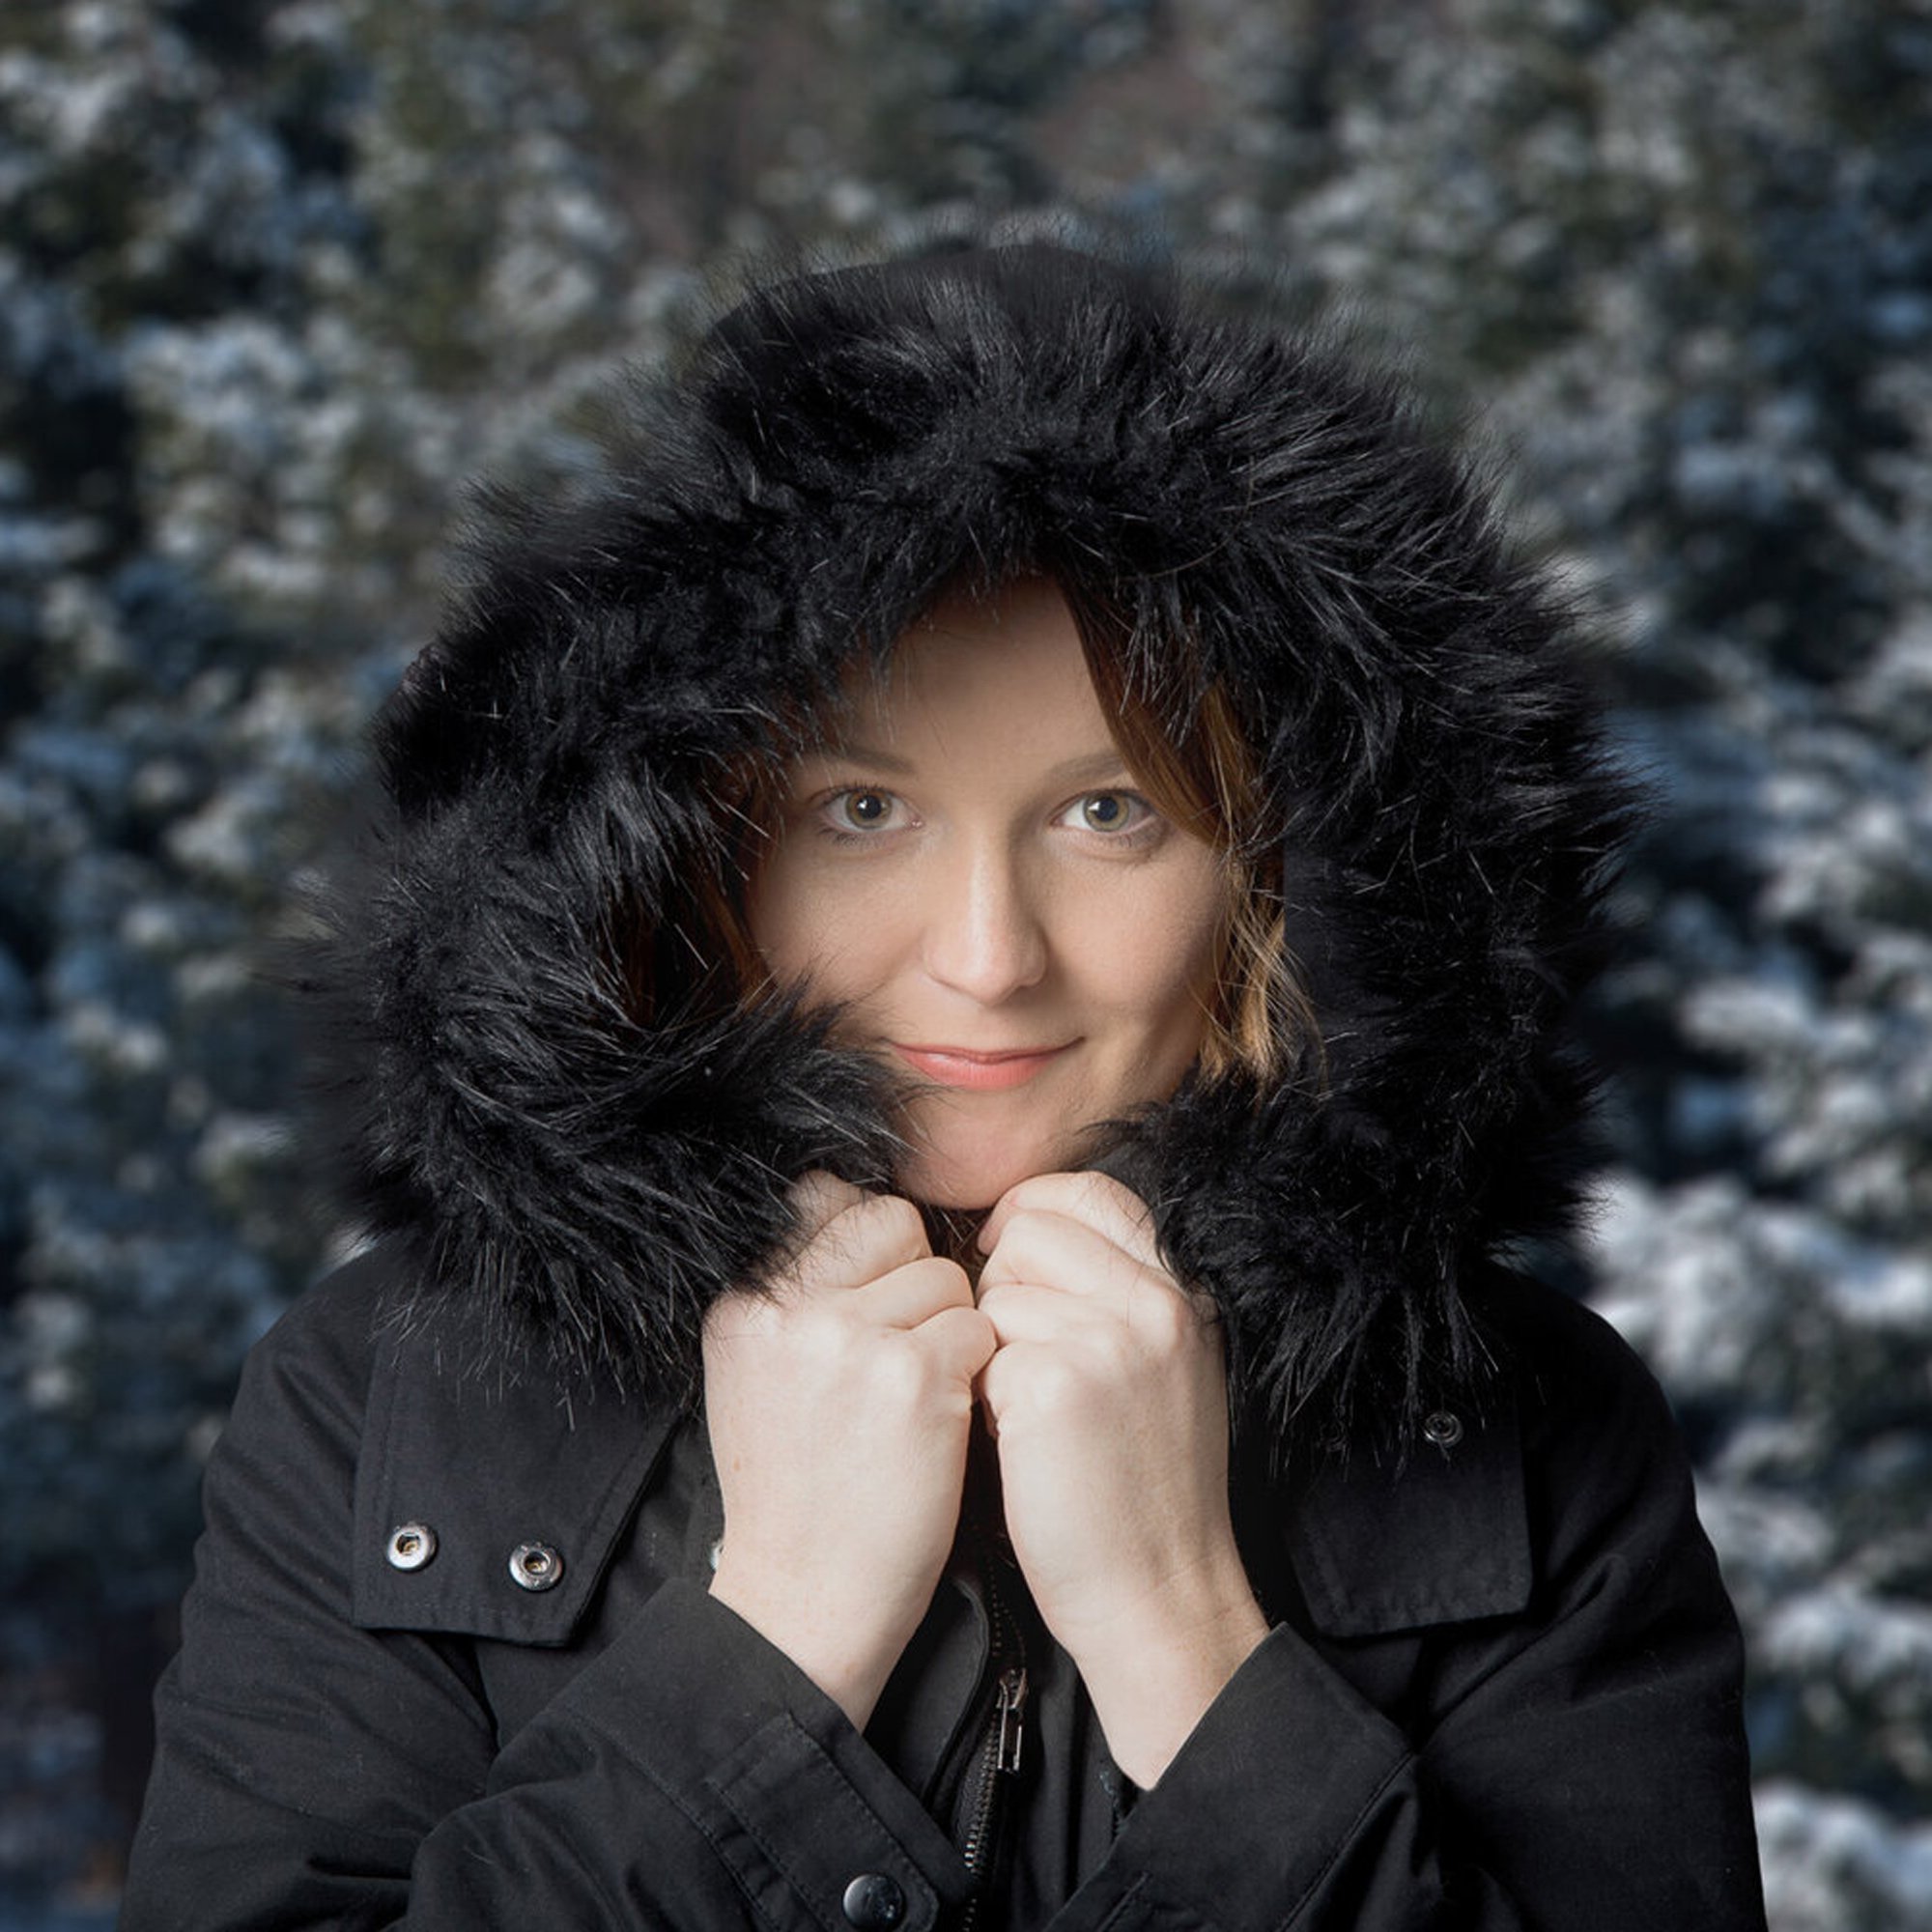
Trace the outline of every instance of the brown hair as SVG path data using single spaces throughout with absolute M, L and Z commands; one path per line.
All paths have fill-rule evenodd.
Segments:
M 1239 1071 L 1267 1082 L 1279 1077 L 1296 1037 L 1314 1038 L 1313 1010 L 1299 983 L 1287 939 L 1281 886 L 1280 830 L 1266 805 L 1256 755 L 1223 686 L 1192 675 L 1195 650 L 1187 639 L 1168 640 L 1157 653 L 1136 649 L 1133 628 L 1110 601 L 1079 586 L 1062 584 L 1091 676 L 1129 769 L 1162 815 L 1213 847 L 1222 859 L 1226 891 L 1221 964 L 1201 1054 L 1202 1070 L 1210 1077 Z M 1178 696 L 1155 687 L 1151 668 L 1156 662 L 1179 671 Z
M 1137 649 L 1134 629 L 1110 600 L 1076 584 L 1061 582 L 1089 671 L 1127 765 L 1156 810 L 1221 855 L 1226 884 L 1222 960 L 1201 1051 L 1202 1071 L 1210 1077 L 1242 1072 L 1266 1085 L 1281 1075 L 1296 1040 L 1315 1038 L 1313 1012 L 1288 946 L 1281 892 L 1280 830 L 1266 805 L 1256 754 L 1222 686 L 1192 675 L 1195 652 L 1187 641 L 1152 652 Z M 743 916 L 743 895 L 781 815 L 781 768 L 767 757 L 735 763 L 713 790 L 714 808 L 725 825 L 724 867 L 685 880 L 686 903 L 652 915 L 635 902 L 615 923 L 618 976 L 627 1010 L 642 1024 L 664 1014 L 668 1000 L 683 1011 L 756 1001 L 776 990 Z M 815 720 L 807 718 L 786 734 L 803 744 L 813 739 Z M 1172 691 L 1156 686 L 1152 666 L 1165 666 Z

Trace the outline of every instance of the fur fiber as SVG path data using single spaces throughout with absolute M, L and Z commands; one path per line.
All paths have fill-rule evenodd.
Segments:
M 703 1309 L 782 1246 L 787 1180 L 816 1164 L 876 1185 L 893 1170 L 889 1098 L 867 1063 L 828 1043 L 823 1021 L 781 1006 L 721 1017 L 661 987 L 648 1023 L 612 982 L 612 923 L 640 907 L 671 986 L 689 880 L 730 869 L 720 777 L 749 753 L 779 758 L 857 649 L 887 647 L 952 576 L 1033 567 L 1108 595 L 1147 638 L 1188 636 L 1249 728 L 1286 840 L 1288 928 L 1321 1027 L 1277 1092 L 1198 1081 L 1120 1131 L 1105 1163 L 1151 1202 L 1171 1262 L 1222 1306 L 1241 1403 L 1276 1430 L 1335 1430 L 1350 1400 L 1406 1419 L 1472 1373 L 1471 1286 L 1525 1237 L 1559 1229 L 1573 1206 L 1587 1084 L 1563 1042 L 1564 1014 L 1597 960 L 1598 905 L 1626 817 L 1562 600 L 1512 553 L 1477 480 L 1423 430 L 1399 385 L 1264 318 L 1231 313 L 1156 274 L 1038 245 L 957 252 L 781 282 L 724 316 L 676 376 L 631 384 L 601 472 L 569 502 L 486 499 L 470 539 L 467 585 L 377 725 L 380 806 L 301 967 L 321 1048 L 328 1152 L 356 1221 L 400 1245 L 416 1315 L 456 1297 L 471 1307 L 491 1359 L 693 1381 Z

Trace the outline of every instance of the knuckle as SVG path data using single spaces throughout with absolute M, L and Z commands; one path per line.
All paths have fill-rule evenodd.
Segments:
M 868 1228 L 880 1236 L 896 1239 L 915 1239 L 924 1244 L 924 1225 L 919 1209 L 911 1201 L 902 1196 L 880 1194 L 867 1197 L 860 1206 Z
M 1010 1215 L 1002 1230 L 993 1259 L 1005 1274 L 1023 1276 L 1037 1265 L 1041 1235 L 1050 1226 L 1041 1210 L 1035 1208 L 1023 1208 Z
M 943 1295 L 948 1302 L 971 1303 L 972 1292 L 970 1278 L 960 1264 L 946 1257 L 928 1255 L 910 1264 L 923 1285 Z
M 982 1279 L 977 1297 L 977 1308 L 994 1325 L 1013 1320 L 1028 1298 L 1029 1292 L 1024 1282 L 1007 1278 L 989 1285 Z
M 1134 1322 L 1148 1341 L 1164 1354 L 1178 1352 L 1193 1341 L 1202 1323 L 1198 1315 L 1189 1302 L 1164 1278 L 1143 1273 L 1135 1302 Z
M 1025 1208 L 1014 1208 L 999 1236 L 999 1245 L 1022 1251 L 1047 1225 L 1047 1209 L 1038 1204 L 1031 1204 Z
M 1089 1210 L 1113 1207 L 1130 1211 L 1139 1206 L 1137 1197 L 1110 1176 L 1097 1170 L 1085 1169 L 1061 1177 L 1063 1197 L 1071 1208 Z
M 816 1233 L 826 1221 L 863 1197 L 860 1189 L 824 1170 L 810 1171 L 793 1181 L 787 1191 L 790 1207 L 809 1232 Z
M 1121 1202 L 1131 1198 L 1126 1189 L 1109 1176 L 1097 1170 L 1085 1169 L 1070 1177 L 1070 1184 L 1077 1197 L 1091 1203 Z
M 821 1366 L 835 1368 L 850 1360 L 863 1345 L 861 1325 L 854 1318 L 844 1297 L 820 1297 L 797 1307 L 788 1324 L 787 1341 L 801 1355 Z
M 1122 1182 L 1104 1173 L 1090 1171 L 1078 1176 L 1084 1204 L 1094 1212 L 1117 1215 L 1142 1236 L 1151 1239 L 1155 1234 L 1153 1211 L 1142 1198 Z
M 915 1347 L 881 1348 L 870 1351 L 867 1376 L 869 1399 L 895 1408 L 917 1407 L 936 1378 L 928 1351 Z
M 838 1218 L 837 1225 L 846 1264 L 868 1276 L 923 1257 L 930 1251 L 921 1211 L 903 1196 L 868 1195 L 861 1198 Z
M 1109 1324 L 1093 1338 L 1092 1348 L 1094 1366 L 1100 1378 L 1112 1386 L 1128 1378 L 1144 1358 L 1144 1349 L 1128 1327 L 1118 1324 Z
M 770 1292 L 738 1290 L 720 1294 L 711 1302 L 702 1319 L 702 1331 L 705 1339 L 713 1341 L 732 1336 L 761 1332 L 772 1324 L 774 1302 Z
M 1058 1351 L 1044 1351 L 1034 1361 L 1029 1378 L 1029 1395 L 1035 1404 L 1046 1412 L 1064 1412 L 1073 1410 L 1083 1400 L 1087 1378 L 1081 1369 L 1065 1355 Z
M 941 1350 L 941 1363 L 950 1380 L 954 1377 L 958 1364 L 965 1363 L 968 1374 L 976 1374 L 991 1356 L 997 1345 L 997 1338 L 990 1323 L 972 1308 L 954 1308 L 945 1311 L 937 1318 L 932 1339 L 936 1350 Z
M 924 1210 L 915 1202 L 904 1196 L 894 1195 L 885 1197 L 893 1203 L 898 1222 L 908 1236 L 917 1239 L 923 1250 L 930 1250 L 931 1244 Z

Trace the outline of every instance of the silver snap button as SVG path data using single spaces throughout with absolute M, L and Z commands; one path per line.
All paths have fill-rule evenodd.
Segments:
M 511 1577 L 521 1588 L 539 1592 L 551 1589 L 561 1580 L 564 1569 L 563 1558 L 554 1547 L 539 1542 L 521 1545 L 511 1553 L 508 1566 Z
M 1430 1442 L 1445 1450 L 1455 1447 L 1463 1437 L 1464 1426 L 1460 1416 L 1449 1410 L 1441 1409 L 1430 1413 L 1423 1422 L 1423 1434 Z
M 437 1554 L 438 1541 L 435 1531 L 426 1523 L 412 1521 L 397 1525 L 390 1533 L 385 1546 L 385 1557 L 390 1566 L 399 1571 L 413 1572 L 426 1566 Z

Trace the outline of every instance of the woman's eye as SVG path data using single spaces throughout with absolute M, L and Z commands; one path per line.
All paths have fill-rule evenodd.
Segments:
M 1152 809 L 1146 800 L 1131 792 L 1107 790 L 1086 794 L 1072 805 L 1063 816 L 1063 822 L 1075 824 L 1082 829 L 1104 835 L 1118 835 L 1136 830 L 1152 818 Z
M 871 832 L 894 828 L 900 814 L 897 800 L 893 793 L 871 788 L 852 788 L 836 794 L 825 802 L 823 811 L 832 828 L 839 833 Z

